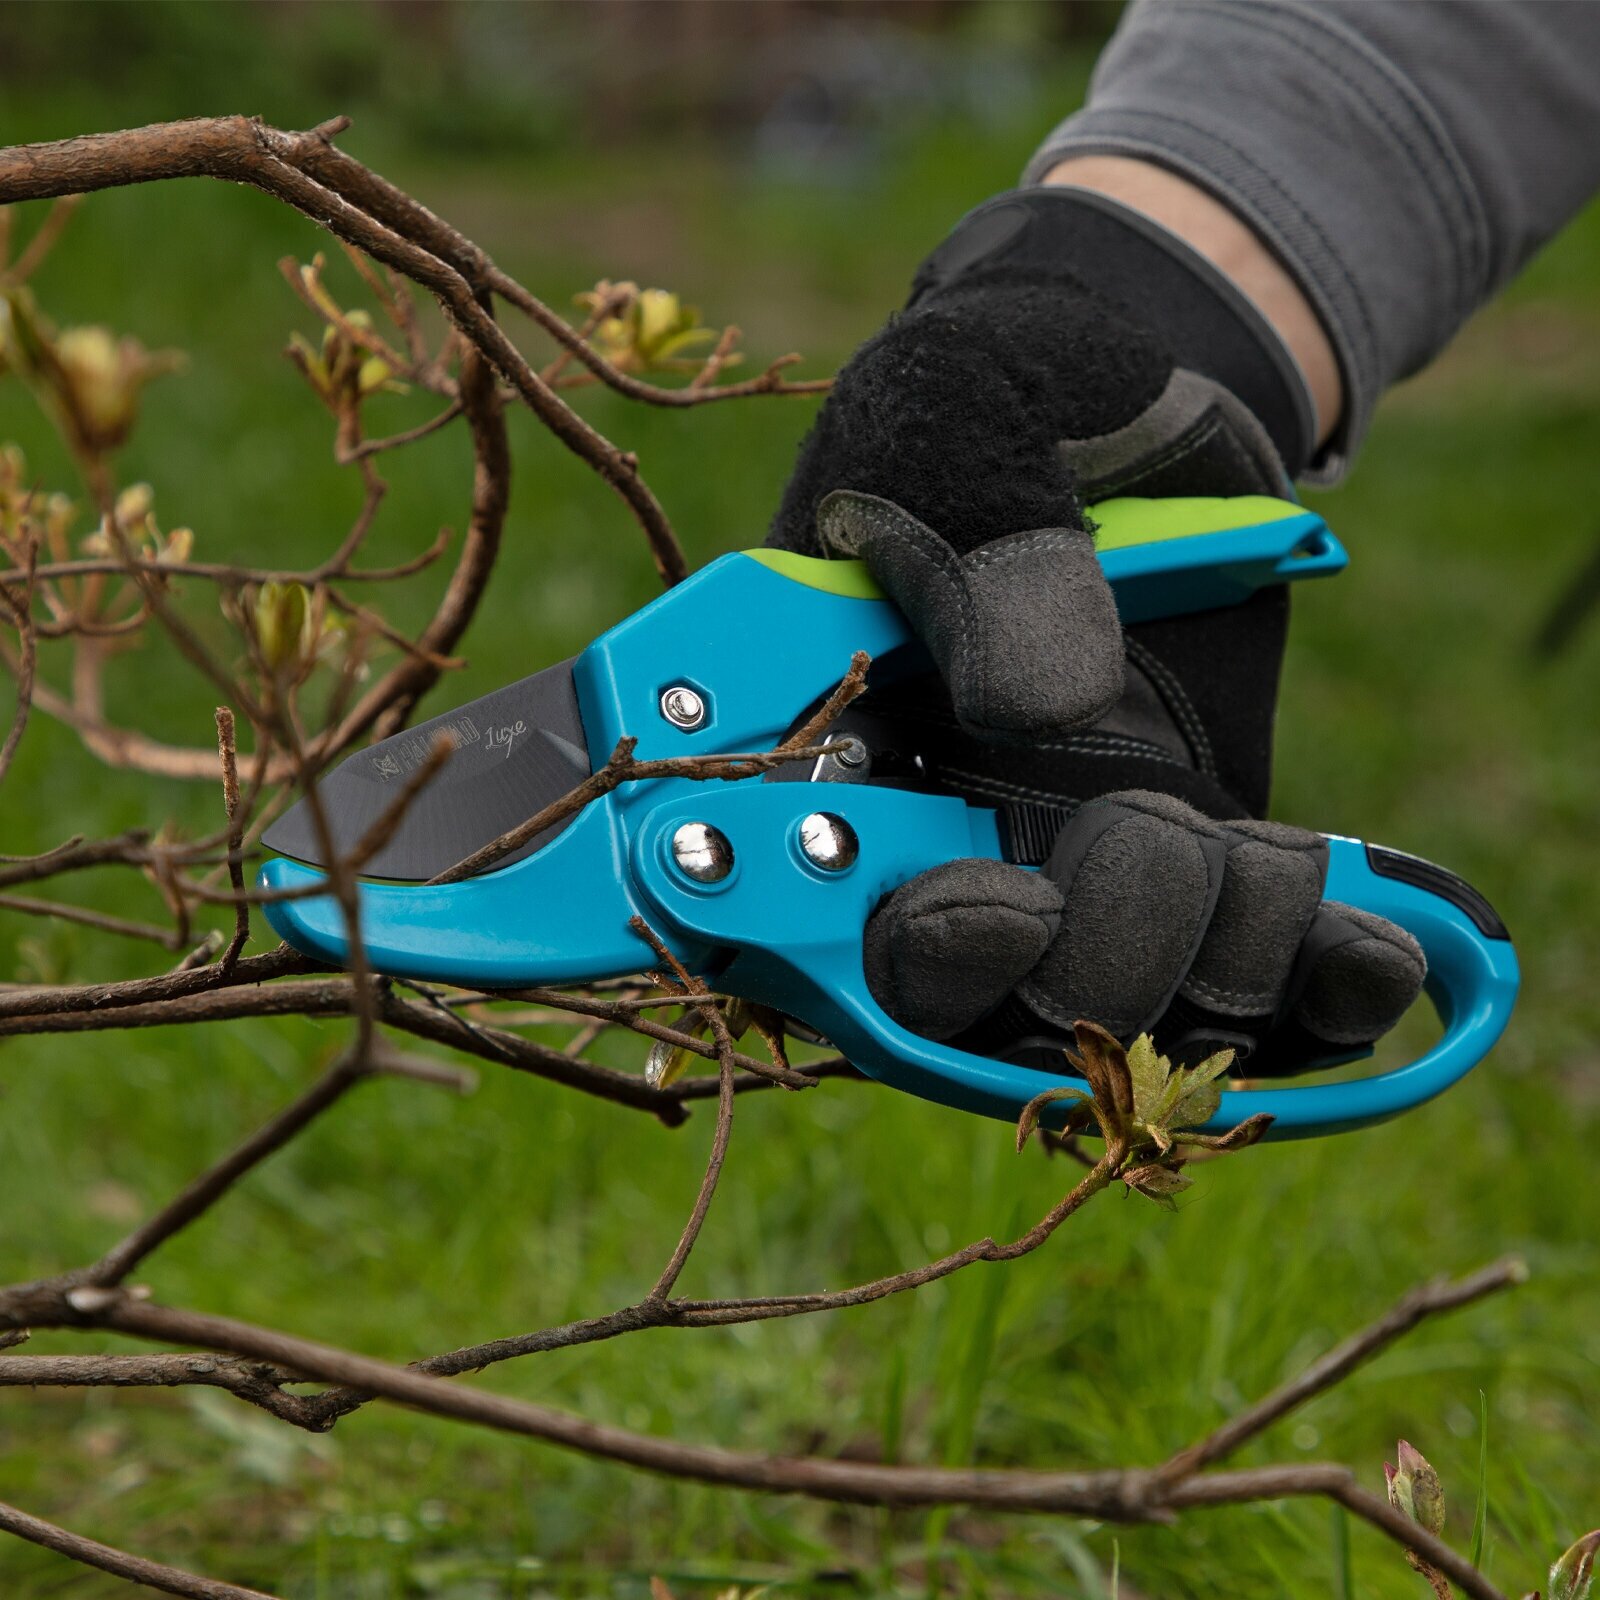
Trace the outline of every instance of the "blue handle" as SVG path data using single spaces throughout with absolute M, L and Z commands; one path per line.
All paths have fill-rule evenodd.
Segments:
M 862 967 L 861 927 L 882 895 L 939 860 L 1000 853 L 992 814 L 950 799 L 866 786 L 784 784 L 678 797 L 647 814 L 634 837 L 632 870 L 654 905 L 652 921 L 700 944 L 738 950 L 718 985 L 803 1018 L 873 1077 L 940 1103 L 1012 1121 L 1039 1091 L 1058 1085 L 1085 1087 L 1077 1079 L 981 1057 L 911 1034 L 888 1017 L 871 997 Z M 1423 1057 L 1389 1072 L 1348 1083 L 1231 1091 L 1205 1129 L 1218 1133 L 1261 1111 L 1276 1117 L 1269 1138 L 1304 1137 L 1379 1122 L 1438 1095 L 1486 1055 L 1507 1024 L 1519 981 L 1512 945 L 1477 896 L 1436 867 L 1332 837 L 1326 897 L 1368 909 L 1406 927 L 1423 947 L 1429 963 L 1428 992 L 1445 1026 L 1444 1036 Z M 665 846 L 677 827 L 690 820 L 711 822 L 733 845 L 736 870 L 718 886 L 699 885 L 677 871 Z M 846 819 L 860 841 L 857 861 L 844 873 L 825 873 L 811 866 L 798 847 L 801 819 L 820 807 Z M 1420 881 L 1390 877 L 1398 861 Z
M 452 885 L 364 885 L 363 935 L 377 971 L 492 988 L 597 978 L 638 970 L 644 953 L 627 921 L 642 914 L 692 969 L 712 974 L 722 988 L 777 1007 L 817 1028 L 869 1074 L 931 1100 L 1011 1120 L 1040 1089 L 1073 1080 L 977 1056 L 912 1035 L 873 1002 L 862 971 L 861 929 L 880 897 L 929 867 L 966 855 L 1001 856 L 995 812 L 949 797 L 852 784 L 705 784 L 675 778 L 628 785 L 595 802 L 546 848 L 511 865 Z M 591 758 L 601 763 L 624 733 L 637 737 L 639 759 L 771 748 L 802 711 L 835 685 L 856 649 L 884 664 L 920 648 L 859 564 L 754 552 L 723 557 L 602 636 L 575 662 L 574 677 Z M 1273 1137 L 1303 1136 L 1380 1121 L 1440 1093 L 1486 1054 L 1504 1028 L 1518 987 L 1515 953 L 1483 901 L 1438 868 L 1334 838 L 1326 895 L 1393 919 L 1420 940 L 1431 966 L 1428 987 L 1446 1034 L 1415 1063 L 1357 1082 L 1229 1093 L 1208 1128 L 1222 1130 L 1261 1110 L 1274 1113 Z M 1283 501 L 1123 502 L 1102 533 L 1101 560 L 1127 622 L 1236 602 L 1263 585 L 1340 570 L 1346 556 L 1319 518 Z M 348 953 L 342 917 L 330 895 L 269 904 L 267 917 L 286 940 L 320 959 L 343 963 Z M 699 884 L 679 873 L 666 842 L 688 820 L 713 823 L 734 844 L 735 870 L 718 884 Z M 818 809 L 844 817 L 858 836 L 860 854 L 847 872 L 820 872 L 798 848 L 800 820 Z M 708 710 L 701 726 L 682 731 L 659 715 L 660 694 L 674 683 L 693 686 Z M 321 873 L 276 859 L 261 874 L 266 888 L 315 886 Z M 1155 522 L 1154 538 L 1129 535 Z

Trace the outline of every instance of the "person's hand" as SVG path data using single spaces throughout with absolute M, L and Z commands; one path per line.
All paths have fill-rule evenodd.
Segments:
M 886 898 L 867 925 L 865 959 L 870 987 L 888 1013 L 915 1031 L 999 1054 L 1087 1017 L 1125 1038 L 1151 1028 L 1169 1049 L 1221 1040 L 1280 1067 L 1361 1048 L 1389 1029 L 1416 996 L 1426 967 L 1414 939 L 1384 920 L 1321 900 L 1327 852 L 1322 836 L 1265 821 L 1273 714 L 1288 606 L 1281 586 L 1236 607 L 1122 630 L 1093 548 L 1091 504 L 1115 496 L 1282 494 L 1310 451 L 1315 426 L 1292 364 L 1247 302 L 1180 244 L 1101 201 L 1067 191 L 1030 191 L 980 207 L 922 267 L 910 303 L 848 363 L 804 444 L 768 542 L 805 553 L 861 556 L 928 646 L 940 679 L 874 693 L 872 709 L 910 730 L 926 770 L 945 788 L 1001 810 L 1012 862 L 961 860 L 930 870 Z

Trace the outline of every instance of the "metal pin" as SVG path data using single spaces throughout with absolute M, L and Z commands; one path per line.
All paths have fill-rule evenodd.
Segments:
M 842 818 L 830 813 L 815 812 L 802 819 L 799 834 L 801 849 L 809 861 L 825 871 L 843 871 L 855 862 L 859 853 L 858 839 L 852 827 Z
M 705 703 L 701 695 L 688 686 L 679 684 L 672 686 L 663 691 L 660 697 L 659 705 L 662 716 L 676 727 L 684 731 L 694 731 L 705 723 L 707 715 Z
M 671 844 L 674 861 L 684 874 L 697 882 L 714 883 L 724 880 L 734 867 L 734 852 L 727 838 L 715 827 L 702 822 L 688 822 L 679 826 L 673 834 Z

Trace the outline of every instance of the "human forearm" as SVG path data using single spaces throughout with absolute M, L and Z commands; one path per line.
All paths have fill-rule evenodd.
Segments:
M 1120 155 L 1180 174 L 1241 217 L 1290 273 L 1330 337 L 1345 388 L 1341 420 L 1318 465 L 1330 476 L 1347 460 L 1384 388 L 1430 361 L 1466 317 L 1522 265 L 1600 183 L 1600 6 L 1502 3 L 1376 4 L 1363 0 L 1253 0 L 1136 0 L 1097 67 L 1088 105 L 1051 134 L 1027 170 L 1036 183 L 1071 159 Z
M 1299 284 L 1259 236 L 1238 214 L 1196 185 L 1158 165 L 1125 156 L 1071 156 L 1044 175 L 1045 184 L 1093 190 L 1116 199 L 1162 224 L 1219 268 L 1259 309 L 1299 365 L 1316 414 L 1316 444 L 1324 445 L 1341 419 L 1344 385 L 1329 334 Z

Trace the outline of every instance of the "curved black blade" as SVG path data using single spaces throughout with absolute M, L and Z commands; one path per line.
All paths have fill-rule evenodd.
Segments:
M 350 852 L 400 793 L 407 777 L 425 760 L 438 732 L 449 731 L 457 747 L 441 771 L 414 797 L 393 837 L 360 868 L 364 876 L 427 881 L 568 792 L 592 772 L 569 660 L 357 752 L 321 778 L 317 786 L 339 854 Z M 267 829 L 263 842 L 277 852 L 317 866 L 327 865 L 303 799 Z M 567 825 L 562 821 L 495 863 L 501 867 L 538 849 Z

